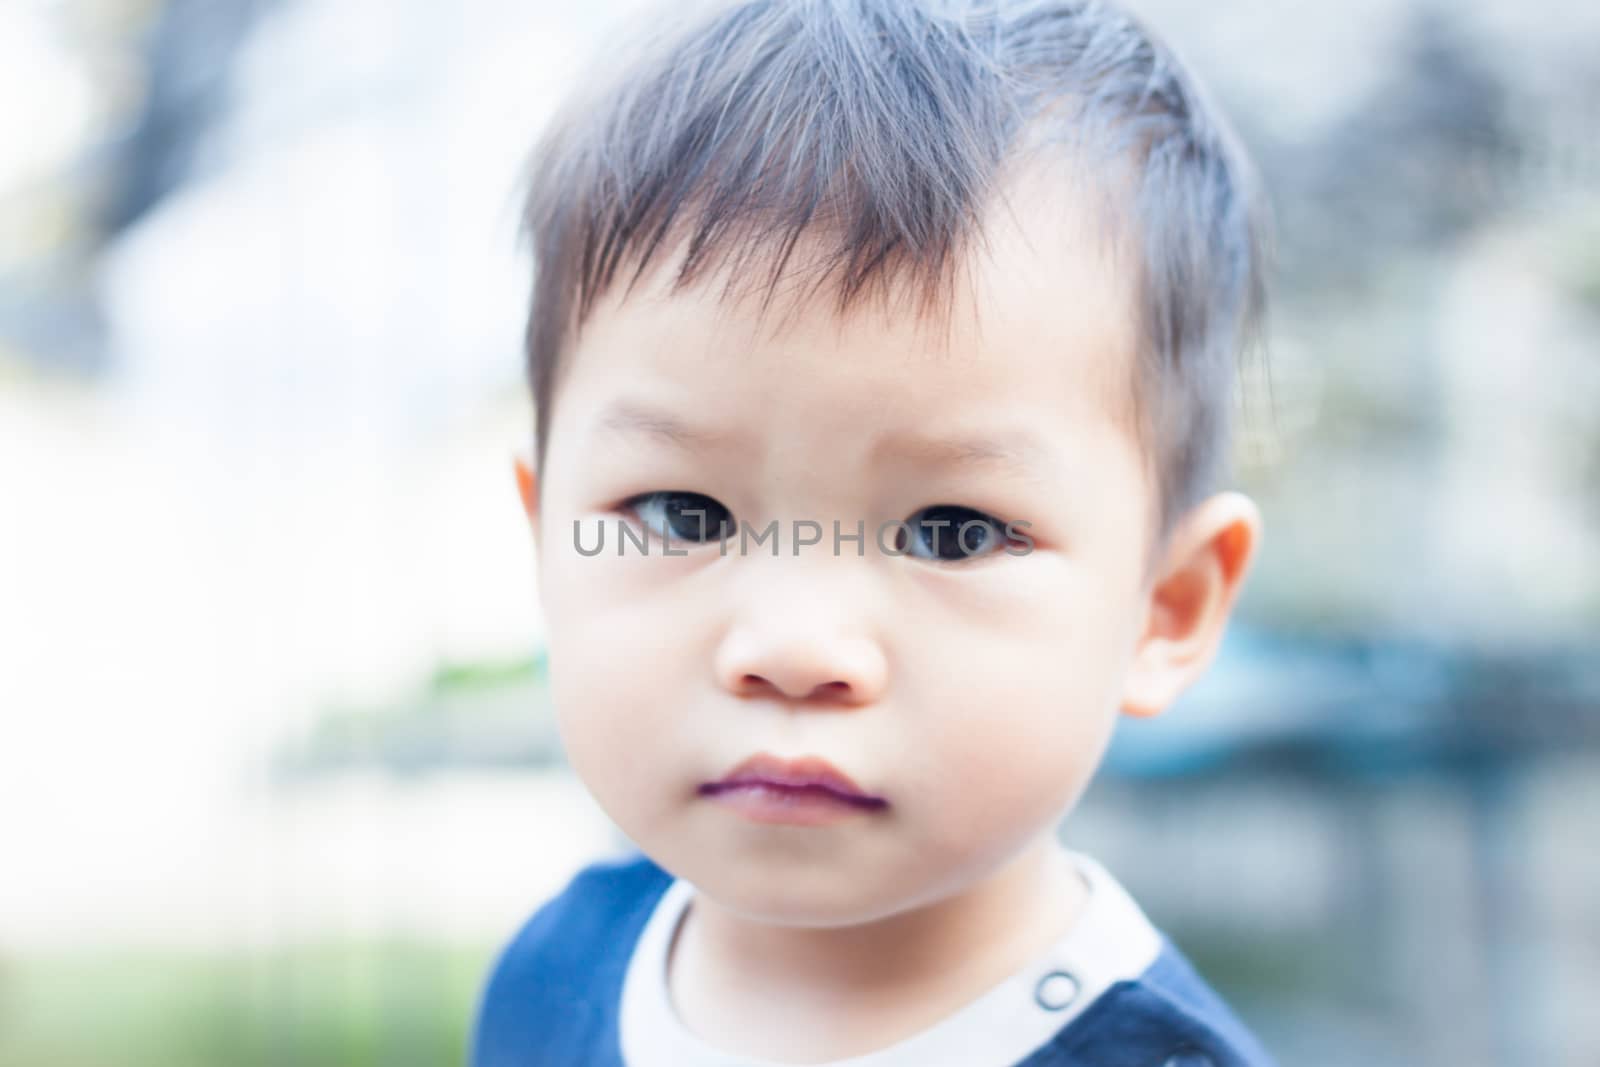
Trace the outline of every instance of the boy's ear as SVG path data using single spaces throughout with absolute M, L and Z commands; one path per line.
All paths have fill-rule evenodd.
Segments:
M 1148 614 L 1133 655 L 1126 680 L 1121 711 L 1137 718 L 1159 714 L 1208 669 L 1222 640 L 1233 605 L 1259 545 L 1262 523 L 1257 507 L 1245 494 L 1229 491 L 1212 496 L 1195 507 L 1174 532 L 1165 557 L 1149 591 Z
M 526 459 L 520 455 L 516 455 L 513 460 L 517 485 L 523 508 L 531 527 L 536 546 L 539 538 L 538 514 L 539 510 L 539 490 L 537 476 Z

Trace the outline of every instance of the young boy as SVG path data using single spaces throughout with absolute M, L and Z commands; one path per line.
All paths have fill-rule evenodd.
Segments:
M 1060 845 L 1056 828 L 1090 781 L 1119 715 L 1155 716 L 1208 668 L 1258 542 L 1261 518 L 1248 497 L 1216 489 L 1226 457 L 1233 362 L 1261 310 L 1260 201 L 1235 141 L 1170 52 L 1119 9 L 1069 1 L 932 3 L 922 0 L 724 0 L 647 32 L 648 48 L 609 63 L 612 77 L 564 110 L 536 151 L 527 211 L 537 276 L 526 342 L 537 417 L 534 462 L 516 467 L 537 550 L 554 704 L 569 763 L 638 852 L 590 865 L 532 916 L 499 955 L 477 1008 L 473 1065 L 959 1067 L 1261 1067 L 1268 1055 L 1103 866 Z

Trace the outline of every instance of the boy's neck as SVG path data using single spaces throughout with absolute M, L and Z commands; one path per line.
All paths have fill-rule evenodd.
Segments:
M 1088 886 L 1052 833 L 981 882 L 948 898 L 871 923 L 839 928 L 784 927 L 750 921 L 725 911 L 697 892 L 688 905 L 668 950 L 667 985 L 674 1011 L 685 1027 L 706 1043 L 730 1053 L 793 1063 L 812 1063 L 865 1054 L 920 1032 L 978 997 L 1072 930 L 1088 899 Z

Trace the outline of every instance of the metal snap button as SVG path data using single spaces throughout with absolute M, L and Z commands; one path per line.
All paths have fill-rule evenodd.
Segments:
M 1042 977 L 1036 985 L 1035 994 L 1036 1001 L 1044 1010 L 1057 1011 L 1065 1009 L 1076 999 L 1080 991 L 1080 983 L 1069 971 L 1055 970 Z
M 1215 1061 L 1207 1054 L 1197 1049 L 1191 1048 L 1179 1050 L 1172 1054 L 1163 1062 L 1162 1067 L 1215 1067 Z

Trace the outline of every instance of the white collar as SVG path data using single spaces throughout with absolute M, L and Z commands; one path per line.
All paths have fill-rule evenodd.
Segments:
M 1140 976 L 1160 953 L 1160 935 L 1128 893 L 1104 867 L 1084 853 L 1066 851 L 1090 887 L 1086 905 L 1070 932 L 1032 961 L 939 1022 L 884 1049 L 811 1067 L 1008 1067 L 1044 1044 L 1115 982 Z M 706 1044 L 684 1026 L 670 1003 L 666 984 L 668 948 L 695 890 L 688 882 L 675 877 L 661 897 L 637 940 L 625 977 L 619 1020 L 621 1050 L 626 1067 L 795 1067 L 784 1063 L 732 1055 Z

